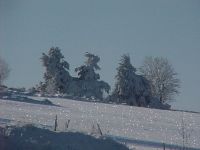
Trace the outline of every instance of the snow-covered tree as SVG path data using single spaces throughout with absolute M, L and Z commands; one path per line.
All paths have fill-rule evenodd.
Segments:
M 149 82 L 142 76 L 136 74 L 136 69 L 132 66 L 129 55 L 123 55 L 119 64 L 119 66 L 117 69 L 116 82 L 114 90 L 112 96 L 112 100 L 116 101 L 120 103 L 124 102 L 130 105 L 141 106 L 147 106 L 147 105 L 149 102 L 151 96 L 150 91 Z
M 69 64 L 68 62 L 64 60 L 64 57 L 58 47 L 53 47 L 49 50 L 48 54 L 43 53 L 43 55 L 41 59 L 44 67 L 46 68 L 46 72 L 44 74 L 44 79 L 45 79 L 44 83 L 40 83 L 41 89 L 48 93 L 53 94 L 57 93 L 58 92 L 62 93 L 66 93 L 71 80 L 71 77 L 68 71 L 69 69 Z
M 78 74 L 78 79 L 74 78 L 74 83 L 75 81 L 76 86 L 72 86 L 75 88 L 78 87 L 80 88 L 75 90 L 76 94 L 75 95 L 90 97 L 94 97 L 97 98 L 102 99 L 103 95 L 103 92 L 105 92 L 109 93 L 110 88 L 109 84 L 103 81 L 99 81 L 100 77 L 100 75 L 94 71 L 99 70 L 100 70 L 100 68 L 97 63 L 101 60 L 100 59 L 99 57 L 95 55 L 90 53 L 86 53 L 85 55 L 87 59 L 84 65 L 83 65 L 79 67 L 75 68 L 75 70 Z
M 85 55 L 86 58 L 87 56 L 87 59 L 84 65 L 83 65 L 79 67 L 75 68 L 75 70 L 78 74 L 79 79 L 82 80 L 96 80 L 100 79 L 100 75 L 96 73 L 95 74 L 95 70 L 100 70 L 100 68 L 97 63 L 100 61 L 100 58 L 97 56 L 87 52 Z
M 172 66 L 169 62 L 168 59 L 161 57 L 154 57 L 156 58 L 150 57 L 146 57 L 144 61 L 143 66 L 140 68 L 140 72 L 150 81 L 151 88 L 151 92 L 153 97 L 157 97 L 160 101 L 162 103 L 164 103 L 173 99 L 174 95 L 178 93 L 178 90 L 180 86 L 180 81 L 177 77 L 177 74 Z
M 116 94 L 120 101 L 123 101 L 129 98 L 130 97 L 134 96 L 133 93 L 134 85 L 132 83 L 134 79 L 136 69 L 133 67 L 130 61 L 130 57 L 127 55 L 123 55 L 120 64 L 119 62 L 119 67 L 117 68 L 117 72 L 116 79 L 117 81 L 115 85 L 114 94 Z
M 2 85 L 5 80 L 6 80 L 8 76 L 10 71 L 7 63 L 0 57 L 0 85 Z

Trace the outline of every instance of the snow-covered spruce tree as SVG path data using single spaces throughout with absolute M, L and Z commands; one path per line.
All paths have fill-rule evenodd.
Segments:
M 78 78 L 73 78 L 74 84 L 76 84 L 79 88 L 74 91 L 75 95 L 82 97 L 84 96 L 87 97 L 91 98 L 92 97 L 100 99 L 104 98 L 103 97 L 103 92 L 105 92 L 109 93 L 110 88 L 109 84 L 103 81 L 99 81 L 100 77 L 100 75 L 94 71 L 99 70 L 100 70 L 100 68 L 97 63 L 101 60 L 100 59 L 99 57 L 95 55 L 90 53 L 86 53 L 85 55 L 87 59 L 84 65 L 83 65 L 79 67 L 75 68 L 75 72 L 79 73 L 78 74 Z
M 68 71 L 69 70 L 69 66 L 68 62 L 64 60 L 64 57 L 58 47 L 53 47 L 49 50 L 48 54 L 43 53 L 43 55 L 41 59 L 44 67 L 46 68 L 46 72 L 44 74 L 44 79 L 45 79 L 44 83 L 40 83 L 41 88 L 42 92 L 51 94 L 60 93 L 67 93 L 69 84 L 70 84 L 71 78 L 71 77 Z
M 99 57 L 87 52 L 85 55 L 86 58 L 87 56 L 87 59 L 85 63 L 86 64 L 79 67 L 75 68 L 75 70 L 78 74 L 79 79 L 82 80 L 96 80 L 100 79 L 100 75 L 96 73 L 95 74 L 95 70 L 100 70 L 100 68 L 97 63 L 101 60 L 100 59 Z
M 149 82 L 143 76 L 135 74 L 136 70 L 131 64 L 129 55 L 123 55 L 119 64 L 119 66 L 117 69 L 116 82 L 114 90 L 111 97 L 111 100 L 120 103 L 126 103 L 130 105 L 139 106 L 147 106 L 150 101 L 151 96 Z

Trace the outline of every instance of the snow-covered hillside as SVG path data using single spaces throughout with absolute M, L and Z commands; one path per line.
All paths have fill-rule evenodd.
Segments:
M 96 103 L 87 102 L 56 98 L 50 98 L 49 100 L 53 102 L 57 106 L 52 106 L 20 102 L 5 100 L 0 100 L 0 125 L 15 124 L 18 122 L 34 123 L 49 128 L 53 127 L 56 114 L 58 117 L 58 130 L 62 131 L 66 130 L 66 122 L 70 121 L 69 126 L 67 130 L 72 131 L 77 131 L 91 133 L 92 131 L 92 126 L 96 126 L 98 122 L 103 134 L 103 135 L 111 137 L 123 143 L 127 144 L 130 148 L 134 148 L 139 150 L 146 149 L 162 149 L 164 142 L 166 145 L 166 149 L 169 147 L 174 148 L 181 147 L 184 141 L 185 145 L 191 149 L 200 149 L 200 114 L 196 113 L 188 113 L 184 112 L 160 110 L 120 105 Z M 34 99 L 40 100 L 44 98 L 36 97 L 31 97 Z M 183 135 L 185 136 L 183 141 Z

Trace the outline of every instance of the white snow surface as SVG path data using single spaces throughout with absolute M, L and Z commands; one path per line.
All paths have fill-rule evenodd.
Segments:
M 66 99 L 58 98 L 50 98 L 48 99 L 58 106 L 53 106 L 34 104 L 5 100 L 0 100 L 0 125 L 15 124 L 19 122 L 31 123 L 53 128 L 56 114 L 58 117 L 58 130 L 65 131 L 66 129 L 65 125 L 68 120 L 70 120 L 68 131 L 77 131 L 87 133 L 91 133 L 92 127 L 94 125 L 99 124 L 103 134 L 113 138 L 127 145 L 131 148 L 140 150 L 155 149 L 161 148 L 162 143 L 169 145 L 182 146 L 183 142 L 183 132 L 182 128 L 184 125 L 185 145 L 188 147 L 196 149 L 200 149 L 200 114 L 194 113 L 183 112 L 162 110 L 143 108 L 131 106 L 86 102 Z M 40 97 L 30 97 L 34 99 L 45 99 Z

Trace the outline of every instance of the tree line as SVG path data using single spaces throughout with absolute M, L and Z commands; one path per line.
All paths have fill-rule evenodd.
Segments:
M 96 71 L 101 69 L 99 65 L 100 57 L 96 55 L 87 52 L 85 55 L 86 60 L 83 65 L 78 67 L 73 70 L 77 73 L 77 77 L 71 76 L 69 72 L 70 64 L 65 60 L 64 56 L 61 52 L 60 48 L 56 47 L 51 47 L 47 53 L 43 53 L 41 59 L 42 63 L 45 68 L 45 72 L 43 77 L 44 81 L 40 82 L 36 87 L 32 88 L 32 91 L 41 93 L 42 95 L 48 94 L 52 95 L 59 94 L 63 94 L 78 97 L 83 97 L 91 99 L 95 99 L 118 103 L 124 103 L 129 105 L 147 107 L 151 107 L 168 108 L 167 102 L 172 100 L 177 93 L 180 86 L 180 81 L 177 77 L 177 74 L 172 66 L 166 58 L 160 57 L 146 57 L 144 61 L 142 66 L 137 70 L 131 63 L 130 56 L 126 54 L 122 55 L 119 63 L 117 69 L 117 73 L 115 77 L 115 83 L 113 91 L 111 91 L 111 87 L 107 82 L 100 80 L 100 75 Z M 0 58 L 0 85 L 8 74 L 9 70 L 6 63 Z M 103 97 L 104 93 L 108 93 L 108 97 Z

